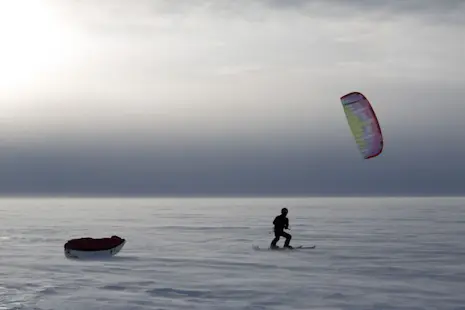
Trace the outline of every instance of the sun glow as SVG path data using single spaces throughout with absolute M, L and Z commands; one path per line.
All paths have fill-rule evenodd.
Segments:
M 28 91 L 32 87 L 36 87 L 41 80 L 46 79 L 68 62 L 74 51 L 72 44 L 76 38 L 70 28 L 56 16 L 50 5 L 41 0 L 13 0 L 15 1 L 0 1 L 0 91 L 1 95 Z

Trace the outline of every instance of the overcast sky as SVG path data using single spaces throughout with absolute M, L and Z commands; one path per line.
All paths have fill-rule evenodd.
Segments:
M 400 1 L 354 0 L 246 0 L 232 1 L 220 0 L 134 1 L 126 0 L 36 1 L 17 0 L 0 2 L 0 143 L 0 194 L 11 195 L 394 195 L 434 195 L 465 194 L 465 0 L 404 0 Z M 353 139 L 340 103 L 340 96 L 358 90 L 368 97 L 379 119 L 385 140 L 385 151 L 377 158 L 363 160 Z

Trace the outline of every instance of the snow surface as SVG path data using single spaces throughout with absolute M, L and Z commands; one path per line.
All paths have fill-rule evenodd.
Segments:
M 9 309 L 200 309 L 287 309 L 465 309 L 465 198 L 397 198 L 217 199 L 0 199 L 0 310 Z M 65 258 L 62 247 L 68 239 L 82 236 L 102 237 L 115 234 L 127 239 L 126 245 L 116 257 L 106 259 L 78 261 Z M 283 206 L 288 207 L 294 245 L 317 245 L 316 249 L 287 252 L 257 251 L 252 249 L 252 245 L 267 247 L 272 238 L 271 222 Z

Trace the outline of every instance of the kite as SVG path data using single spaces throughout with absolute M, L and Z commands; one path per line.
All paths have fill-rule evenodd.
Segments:
M 348 94 L 347 94 L 340 98 L 348 123 L 360 152 L 365 159 L 369 159 L 378 156 L 383 150 L 383 137 L 379 123 L 374 111 L 368 99 L 362 94 L 358 92 L 353 92 Z

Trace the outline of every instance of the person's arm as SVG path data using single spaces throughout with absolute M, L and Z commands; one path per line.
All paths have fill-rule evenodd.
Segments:
M 289 226 L 289 222 L 288 218 L 286 218 L 285 223 L 285 227 L 287 230 Z

